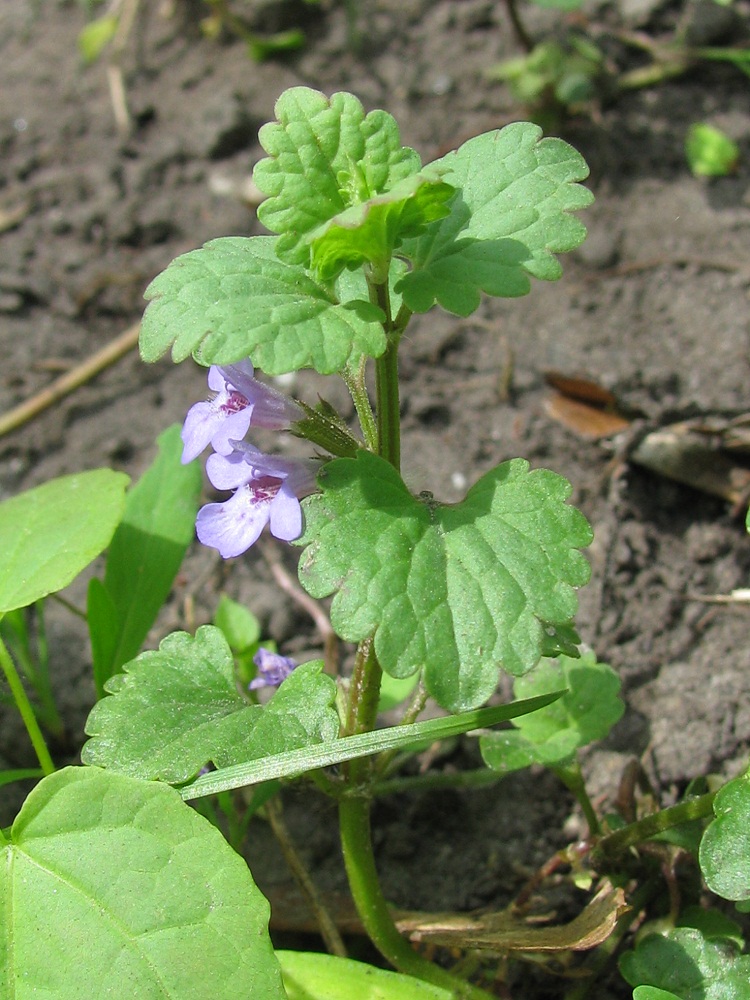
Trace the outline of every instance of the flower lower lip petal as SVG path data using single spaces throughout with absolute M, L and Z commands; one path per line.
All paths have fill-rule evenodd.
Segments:
M 260 535 L 269 518 L 270 498 L 259 502 L 249 487 L 241 487 L 230 499 L 222 503 L 209 504 L 200 509 L 196 522 L 197 536 L 202 543 L 217 549 L 223 558 L 230 558 L 240 555 L 253 545 Z

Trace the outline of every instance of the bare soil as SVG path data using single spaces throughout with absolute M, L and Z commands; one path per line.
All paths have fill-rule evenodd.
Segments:
M 639 431 L 698 415 L 737 415 L 748 409 L 750 246 L 750 108 L 747 77 L 717 63 L 649 90 L 636 91 L 567 122 L 563 135 L 587 157 L 596 204 L 584 215 L 591 236 L 581 249 L 563 260 L 565 277 L 518 300 L 488 301 L 467 321 L 435 311 L 415 322 L 404 355 L 404 462 L 409 483 L 449 501 L 459 499 L 478 475 L 504 458 L 520 456 L 565 475 L 574 485 L 573 500 L 593 523 L 592 583 L 580 593 L 579 629 L 584 641 L 621 674 L 629 711 L 604 744 L 585 753 L 584 765 L 594 796 L 612 800 L 625 763 L 640 757 L 667 803 L 697 774 L 736 774 L 750 748 L 750 662 L 747 609 L 698 599 L 749 585 L 750 544 L 733 505 L 630 463 L 619 441 L 584 438 L 548 415 L 545 371 L 583 375 L 612 391 Z M 473 135 L 524 116 L 504 85 L 487 81 L 487 68 L 517 50 L 502 3 L 479 0 L 374 0 L 352 5 L 364 44 L 356 48 L 345 4 L 277 4 L 276 17 L 305 28 L 308 43 L 295 54 L 255 64 L 238 41 L 212 42 L 199 35 L 199 3 L 146 3 L 123 62 L 133 132 L 123 139 L 115 124 L 103 63 L 82 68 L 76 42 L 85 18 L 73 1 L 0 5 L 0 150 L 1 245 L 0 270 L 0 412 L 11 409 L 139 321 L 144 288 L 175 256 L 218 236 L 261 232 L 251 208 L 225 190 L 241 184 L 262 154 L 256 135 L 283 89 L 298 84 L 354 92 L 367 107 L 384 107 L 400 122 L 403 139 L 429 161 Z M 532 870 L 582 828 L 572 801 L 549 774 L 516 776 L 480 793 L 437 792 L 379 802 L 374 818 L 386 891 L 401 907 L 441 910 L 505 904 Z M 0 497 L 8 496 L 60 474 L 109 464 L 137 477 L 153 458 L 155 437 L 205 393 L 204 375 L 194 364 L 145 366 L 133 351 L 94 380 L 0 442 Z M 296 654 L 313 648 L 317 639 L 303 612 L 277 590 L 259 553 L 228 564 L 195 545 L 154 636 L 210 620 L 221 591 L 248 604 L 282 648 Z M 70 614 L 51 606 L 49 628 L 56 682 L 69 737 L 55 749 L 58 761 L 75 760 L 93 695 L 85 634 Z M 682 152 L 687 127 L 708 120 L 738 141 L 743 155 L 736 175 L 709 181 L 691 177 Z M 324 807 L 294 796 L 287 807 L 308 859 L 328 888 L 341 886 L 341 869 Z M 625 8 L 643 7 L 640 26 L 657 33 L 672 27 L 684 4 L 592 5 L 594 23 L 624 24 Z M 33 765 L 25 735 L 12 712 L 3 710 L 0 766 Z M 271 892 L 286 879 L 262 827 L 251 838 L 259 882 Z M 313 402 L 318 391 L 345 407 L 344 392 L 312 373 L 300 373 L 292 391 Z M 535 972 L 523 985 L 525 999 L 562 996 L 560 981 Z M 556 23 L 552 14 L 532 9 L 528 23 L 540 35 Z M 477 762 L 471 746 L 455 747 L 453 763 Z M 18 805 L 17 792 L 5 791 L 3 823 Z M 737 3 L 738 16 L 746 37 L 748 5 Z M 67 596 L 83 605 L 85 580 Z

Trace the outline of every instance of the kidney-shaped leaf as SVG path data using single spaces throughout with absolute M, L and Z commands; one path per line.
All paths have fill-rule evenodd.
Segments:
M 266 706 L 248 704 L 237 691 L 231 651 L 221 631 L 211 625 L 199 628 L 194 638 L 186 633 L 174 633 L 163 640 L 158 651 L 147 651 L 125 666 L 125 672 L 114 676 L 105 687 L 112 695 L 95 704 L 85 727 L 91 738 L 81 751 L 84 762 L 142 778 L 182 783 L 194 777 L 209 761 L 221 768 L 337 738 L 339 720 L 332 706 L 335 696 L 335 682 L 322 673 L 322 661 L 311 661 L 294 669 Z
M 619 697 L 620 679 L 608 664 L 597 662 L 594 653 L 585 653 L 579 660 L 562 655 L 557 659 L 544 659 L 529 674 L 515 680 L 514 692 L 517 697 L 524 698 L 567 688 L 567 692 L 559 700 L 534 714 L 515 721 L 516 730 L 491 733 L 481 737 L 480 746 L 485 763 L 495 770 L 506 773 L 538 763 L 550 766 L 567 762 L 578 748 L 605 737 L 622 715 L 625 706 Z
M 581 155 L 561 139 L 542 137 L 542 130 L 532 123 L 521 122 L 475 137 L 426 168 L 458 190 L 448 217 L 430 224 L 422 235 L 404 245 L 402 251 L 415 265 L 398 286 L 406 303 L 413 311 L 426 311 L 436 302 L 450 312 L 467 316 L 478 307 L 481 292 L 496 296 L 516 296 L 529 292 L 529 275 L 549 281 L 561 277 L 561 267 L 554 254 L 573 249 L 585 239 L 585 226 L 569 213 L 590 205 L 594 196 L 578 183 L 586 178 L 589 170 Z
M 310 366 L 325 375 L 341 370 L 352 355 L 380 356 L 386 345 L 384 332 L 368 302 L 342 303 L 301 268 L 281 262 L 275 255 L 276 237 L 231 237 L 214 240 L 175 259 L 148 287 L 145 294 L 151 300 L 145 312 L 140 335 L 141 354 L 146 361 L 155 361 L 171 347 L 173 360 L 179 362 L 192 354 L 200 363 L 226 365 L 250 356 L 254 364 L 270 374 L 279 374 Z
M 385 672 L 403 678 L 423 667 L 426 687 L 441 705 L 455 712 L 477 706 L 488 698 L 496 686 L 499 666 L 518 675 L 530 669 L 540 658 L 546 630 L 568 623 L 577 609 L 575 588 L 588 580 L 588 563 L 577 549 L 591 541 L 590 528 L 582 514 L 564 502 L 571 488 L 564 478 L 546 470 L 529 471 L 525 460 L 510 460 L 480 478 L 460 505 L 441 505 L 428 496 L 413 497 L 391 464 L 368 452 L 359 452 L 356 459 L 339 459 L 328 464 L 320 477 L 322 493 L 305 500 L 306 532 L 300 543 L 307 545 L 300 564 L 300 580 L 311 595 L 320 598 L 336 592 L 331 609 L 331 623 L 342 638 L 354 642 L 375 633 L 375 650 Z
M 58 478 L 0 503 L 0 552 L 2 556 L 2 572 L 0 576 L 0 613 L 26 606 L 67 586 L 108 544 L 123 513 L 128 476 L 108 469 L 100 469 Z
M 241 858 L 229 846 L 218 830 L 182 801 L 178 793 L 167 786 L 88 768 L 67 768 L 44 779 L 30 795 L 14 823 L 8 841 L 0 837 L 0 997 L 27 1000 L 41 996 L 62 1000 L 111 997 L 144 1000 L 235 1000 L 243 996 L 255 1000 L 286 1000 L 267 929 L 269 908 Z
M 741 901 L 750 900 L 750 778 L 746 775 L 732 780 L 719 790 L 714 801 L 715 818 L 708 826 L 701 841 L 699 853 L 700 866 L 709 888 L 718 895 L 730 900 Z
M 680 928 L 663 934 L 650 934 L 640 940 L 635 950 L 625 953 L 620 960 L 620 969 L 627 982 L 634 987 L 649 986 L 672 993 L 681 1000 L 747 1000 L 750 995 L 750 956 L 741 955 L 735 943 L 728 940 L 706 940 L 697 929 Z

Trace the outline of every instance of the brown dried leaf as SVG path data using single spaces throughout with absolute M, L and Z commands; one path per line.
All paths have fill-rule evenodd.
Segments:
M 554 420 L 580 436 L 593 440 L 610 437 L 627 429 L 630 425 L 629 421 L 617 414 L 568 397 L 558 392 L 553 392 L 544 402 L 545 411 Z
M 734 461 L 728 452 L 722 450 L 722 436 L 707 431 L 705 422 L 689 421 L 670 425 L 646 435 L 628 455 L 630 460 L 652 471 L 703 492 L 721 497 L 736 505 L 742 504 L 750 491 L 750 469 Z
M 628 909 L 622 889 L 605 882 L 595 897 L 576 918 L 567 924 L 549 927 L 536 927 L 506 912 L 486 915 L 479 918 L 447 914 L 439 916 L 430 923 L 417 919 L 397 919 L 398 928 L 415 942 L 427 942 L 440 946 L 484 950 L 500 953 L 515 951 L 544 952 L 577 951 L 590 949 L 602 943 L 613 931 L 620 916 Z

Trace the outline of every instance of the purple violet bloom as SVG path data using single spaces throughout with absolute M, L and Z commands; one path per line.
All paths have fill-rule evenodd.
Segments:
M 210 443 L 219 454 L 227 455 L 232 451 L 231 440 L 243 438 L 251 425 L 272 429 L 281 429 L 304 416 L 302 409 L 290 398 L 254 378 L 254 368 L 248 360 L 226 366 L 211 366 L 208 375 L 208 385 L 214 395 L 211 399 L 194 404 L 187 413 L 181 434 L 184 445 L 182 463 L 193 461 Z
M 289 459 L 264 455 L 256 448 L 244 442 L 232 441 L 235 449 L 229 456 L 214 454 L 208 458 L 207 471 L 210 480 L 217 489 L 236 489 L 234 494 L 228 501 L 208 504 L 199 511 L 196 522 L 197 536 L 203 544 L 216 548 L 225 559 L 242 554 L 256 542 L 267 522 L 274 537 L 289 542 L 299 537 L 302 531 L 302 515 L 299 498 L 315 491 L 318 466 L 315 461 Z
M 252 660 L 258 669 L 257 675 L 247 687 L 252 690 L 268 686 L 279 686 L 291 673 L 297 665 L 293 659 L 270 651 L 264 647 L 260 647 Z

